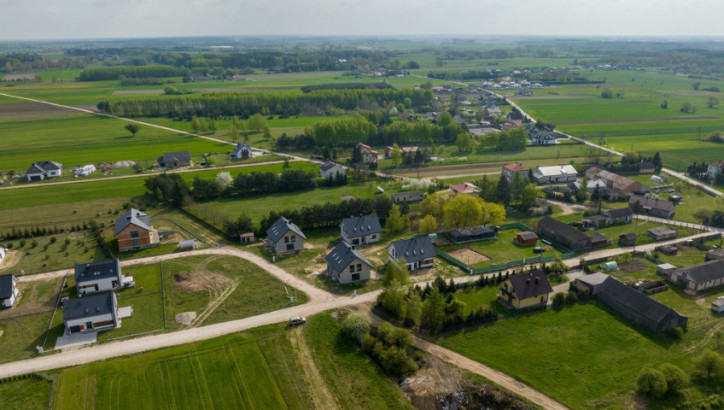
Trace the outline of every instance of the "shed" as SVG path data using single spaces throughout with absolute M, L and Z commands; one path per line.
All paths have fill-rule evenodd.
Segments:
M 575 279 L 573 285 L 580 290 L 589 290 L 591 296 L 595 296 L 596 292 L 596 287 L 605 281 L 609 276 L 603 273 L 599 272 L 583 276 Z
M 635 245 L 638 237 L 639 236 L 635 233 L 626 233 L 628 234 L 623 234 L 619 236 L 619 243 L 623 246 L 631 246 Z
M 535 232 L 529 231 L 521 231 L 523 232 L 518 232 L 515 236 L 513 240 L 514 243 L 520 246 L 532 246 L 536 244 L 538 240 L 538 236 Z
M 606 262 L 601 265 L 602 269 L 603 269 L 610 272 L 610 271 L 614 271 L 618 269 L 618 265 L 617 262 L 613 261 L 608 261 L 610 262 Z
M 724 296 L 721 296 L 714 301 L 712 302 L 711 307 L 712 311 L 717 312 L 715 313 L 720 313 L 724 312 Z
M 249 232 L 241 234 L 240 235 L 240 243 L 243 244 L 253 243 L 255 240 L 255 236 L 253 232 Z
M 677 234 L 677 231 L 667 226 L 663 226 L 659 227 L 653 228 L 647 230 L 647 235 L 651 237 L 657 241 L 676 238 Z
M 178 244 L 178 249 L 182 251 L 191 250 L 195 249 L 196 248 L 195 241 L 193 240 L 183 240 L 185 241 L 180 241 Z
M 714 260 L 719 260 L 724 259 L 724 249 L 715 249 L 707 251 L 705 258 L 705 261 Z
M 495 237 L 495 230 L 489 227 L 480 226 L 470 229 L 456 229 L 450 232 L 449 232 L 448 236 L 452 242 L 458 243 L 475 241 L 487 239 L 491 239 Z
M 607 246 L 609 243 L 608 239 L 603 235 L 597 232 L 593 232 L 588 235 L 591 239 L 591 247 L 594 248 L 598 247 Z
M 657 272 L 658 274 L 667 275 L 676 268 L 675 266 L 669 263 L 665 263 L 657 265 Z

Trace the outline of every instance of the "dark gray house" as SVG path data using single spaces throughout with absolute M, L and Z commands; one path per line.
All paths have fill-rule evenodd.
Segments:
M 304 247 L 304 242 L 307 238 L 306 237 L 298 226 L 289 220 L 281 216 L 266 232 L 268 241 L 268 244 L 276 254 L 280 254 L 288 252 L 294 252 L 302 250 Z
M 673 269 L 668 273 L 667 278 L 670 282 L 682 288 L 689 294 L 695 294 L 710 288 L 724 285 L 724 260 L 711 260 L 706 262 L 699 264 L 679 269 Z
M 547 215 L 538 222 L 536 233 L 543 238 L 554 241 L 574 251 L 583 251 L 591 248 L 592 244 L 592 239 L 577 229 L 562 222 L 555 220 Z
M 342 240 L 353 246 L 357 246 L 362 245 L 379 242 L 382 229 L 378 217 L 373 214 L 355 217 L 344 218 L 340 225 L 340 232 Z
M 189 151 L 181 151 L 179 152 L 165 153 L 161 156 L 157 158 L 157 161 L 159 168 L 169 169 L 174 168 L 189 166 L 191 165 L 191 155 Z
M 130 281 L 126 281 L 122 274 L 119 259 L 115 259 L 85 264 L 75 264 L 75 280 L 77 292 L 79 296 L 91 293 L 110 291 L 114 291 L 132 283 L 132 277 Z
M 393 202 L 397 203 L 408 202 L 418 202 L 422 201 L 425 193 L 422 191 L 405 191 L 407 192 L 392 193 L 390 196 Z
M 342 240 L 326 257 L 327 267 L 327 273 L 333 280 L 343 284 L 360 281 L 369 280 L 371 276 L 371 270 L 373 266 L 360 252 Z
M 610 307 L 618 313 L 635 323 L 639 324 L 653 333 L 662 333 L 677 327 L 685 328 L 689 318 L 680 314 L 671 308 L 652 298 L 632 288 L 615 278 L 609 277 L 600 284 L 595 286 L 596 298 Z
M 110 292 L 73 299 L 65 300 L 62 305 L 63 317 L 67 334 L 80 333 L 86 333 L 115 328 L 121 325 L 115 293 Z
M 40 161 L 32 164 L 26 171 L 24 175 L 28 182 L 33 181 L 43 180 L 47 178 L 58 177 L 62 174 L 62 164 L 52 161 Z
M 388 246 L 389 261 L 398 262 L 402 257 L 406 261 L 409 271 L 432 267 L 434 263 L 435 249 L 429 236 L 420 236 L 409 239 L 396 241 Z
M 674 213 L 674 206 L 673 202 L 654 198 L 636 195 L 632 195 L 629 201 L 629 206 L 637 213 L 666 219 L 670 218 Z

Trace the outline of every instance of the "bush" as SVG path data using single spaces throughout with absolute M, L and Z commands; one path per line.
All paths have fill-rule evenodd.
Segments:
M 552 299 L 552 305 L 555 307 L 559 307 L 563 306 L 566 302 L 568 297 L 566 293 L 560 292 L 554 295 Z
M 678 340 L 679 340 L 683 337 L 684 333 L 684 332 L 683 328 L 679 327 L 674 327 L 676 328 L 671 329 L 669 333 L 670 333 L 670 336 Z
M 640 372 L 636 381 L 638 390 L 640 393 L 654 397 L 661 397 L 667 390 L 667 382 L 665 376 L 661 371 L 651 368 L 643 368 Z
M 369 332 L 371 321 L 369 317 L 365 313 L 359 312 L 354 312 L 349 314 L 342 324 L 343 331 L 357 342 L 361 344 L 365 335 Z
M 694 359 L 695 366 L 700 376 L 707 379 L 724 379 L 724 358 L 722 358 L 721 354 L 711 350 L 706 350 Z
M 689 378 L 685 372 L 680 368 L 670 363 L 665 363 L 659 366 L 659 371 L 664 375 L 666 382 L 667 387 L 667 391 L 675 393 L 678 392 L 689 384 Z

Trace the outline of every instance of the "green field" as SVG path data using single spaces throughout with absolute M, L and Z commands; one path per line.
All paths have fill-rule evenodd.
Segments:
M 128 408 L 129 403 L 146 408 L 158 408 L 162 407 L 195 409 L 202 408 L 287 408 L 279 388 L 259 348 L 252 337 L 235 336 L 142 354 L 131 357 L 81 366 L 64 371 L 60 378 L 55 404 L 57 409 L 89 409 L 96 408 L 119 409 Z
M 7 410 L 23 410 L 44 409 L 48 408 L 48 404 L 52 382 L 44 380 L 39 380 L 32 378 L 20 380 L 0 384 L 0 408 Z
M 514 229 L 508 229 L 497 232 L 495 239 L 485 240 L 472 242 L 456 245 L 452 245 L 442 248 L 443 251 L 448 252 L 462 248 L 469 248 L 489 258 L 487 261 L 472 264 L 472 268 L 480 268 L 517 260 L 541 256 L 560 256 L 561 252 L 553 247 L 546 246 L 547 250 L 543 253 L 534 253 L 535 246 L 521 247 L 515 244 L 513 240 L 516 234 L 521 231 Z M 468 260 L 460 260 L 464 263 L 469 264 Z
M 686 334 L 683 342 L 676 342 L 664 337 L 650 334 L 644 330 L 631 326 L 627 321 L 596 302 L 561 309 L 529 314 L 499 321 L 494 324 L 439 337 L 436 342 L 466 356 L 491 366 L 538 389 L 572 408 L 595 408 L 624 406 L 633 404 L 636 376 L 642 367 L 653 366 L 663 362 L 672 362 L 688 372 L 692 371 L 691 357 L 683 345 L 691 342 Z M 686 396 L 699 397 L 712 391 L 712 385 L 690 388 Z
M 169 329 L 177 329 L 184 326 L 175 321 L 175 315 L 184 312 L 197 312 L 197 321 L 193 323 L 198 326 L 248 317 L 291 306 L 284 283 L 273 277 L 259 267 L 248 262 L 234 257 L 211 255 L 213 256 L 191 256 L 163 262 L 163 282 L 166 307 L 166 324 Z M 296 291 L 295 305 L 306 303 L 308 297 L 302 292 Z M 294 296 L 295 288 L 286 287 Z M 180 280 L 188 274 L 188 279 Z

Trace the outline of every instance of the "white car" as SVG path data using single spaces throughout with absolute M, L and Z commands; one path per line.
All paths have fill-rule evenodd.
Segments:
M 289 322 L 290 326 L 294 326 L 303 324 L 306 322 L 306 318 L 304 317 L 293 317 L 289 319 Z

